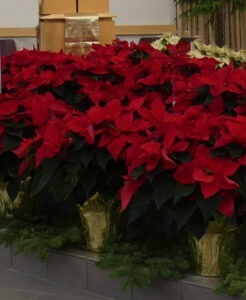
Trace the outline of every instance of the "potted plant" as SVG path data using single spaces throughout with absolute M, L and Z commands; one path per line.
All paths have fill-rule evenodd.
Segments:
M 8 178 L 32 177 L 31 193 L 35 204 L 42 203 L 44 198 L 57 203 L 81 204 L 98 192 L 107 199 L 118 198 L 121 202 L 121 209 L 127 219 L 127 238 L 141 232 L 141 238 L 167 238 L 169 245 L 188 232 L 199 239 L 205 233 L 209 222 L 219 215 L 237 226 L 245 219 L 245 134 L 245 68 L 236 68 L 231 64 L 220 68 L 217 60 L 205 57 L 201 58 L 191 57 L 178 45 L 167 45 L 168 53 L 160 51 L 145 43 L 137 45 L 116 41 L 112 46 L 94 46 L 94 51 L 85 57 L 70 56 L 59 53 L 24 51 L 17 53 L 3 62 L 3 93 L 0 97 L 1 159 L 8 155 L 12 156 L 10 162 L 14 161 L 18 171 L 8 175 Z M 157 273 L 152 269 L 152 275 L 175 276 L 175 271 Z M 190 266 L 178 259 L 179 270 L 184 271 Z M 170 265 L 170 260 L 163 259 L 163 265 Z M 37 213 L 42 205 L 36 205 Z M 147 248 L 146 253 L 153 252 Z M 184 250 L 179 248 L 177 254 Z

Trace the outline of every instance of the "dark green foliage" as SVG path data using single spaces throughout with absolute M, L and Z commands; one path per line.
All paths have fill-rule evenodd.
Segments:
M 100 260 L 98 263 L 99 268 L 110 269 L 112 277 L 122 277 L 125 279 L 122 288 L 124 290 L 134 285 L 140 288 L 147 286 L 156 278 L 160 278 L 170 280 L 177 280 L 183 277 L 181 276 L 190 269 L 190 254 L 188 245 L 183 243 L 183 238 L 171 241 L 166 241 L 166 243 L 158 242 L 154 238 L 153 241 L 139 242 L 139 243 L 135 241 L 130 243 L 111 244 L 105 247 L 100 255 Z
M 153 196 L 157 209 L 160 209 L 162 205 L 172 198 L 174 196 L 175 188 L 175 183 L 173 179 L 171 178 L 168 180 L 162 177 L 159 177 L 154 181 L 153 186 Z
M 223 235 L 221 242 L 225 244 L 220 251 L 220 258 L 219 263 L 221 276 L 223 281 L 221 285 L 216 288 L 215 292 L 222 292 L 232 296 L 240 296 L 246 299 L 246 256 L 245 249 L 240 249 L 240 241 L 242 244 L 245 240 L 246 228 L 246 223 L 243 223 L 236 231 L 228 232 Z
M 181 199 L 182 198 L 184 198 L 188 196 L 194 192 L 196 188 L 196 184 L 185 184 L 185 185 L 178 182 L 176 185 L 175 190 L 175 194 L 174 201 L 175 203 Z
M 163 171 L 163 175 L 158 173 L 158 176 L 153 178 L 152 182 L 143 184 L 137 191 L 133 197 L 131 202 L 127 210 L 129 225 L 137 227 L 152 228 L 154 234 L 161 231 L 168 236 L 173 236 L 184 229 L 186 229 L 199 239 L 204 233 L 207 227 L 208 220 L 217 209 L 222 199 L 216 195 L 216 199 L 211 198 L 211 201 L 205 201 L 197 184 L 186 184 L 186 185 L 176 182 L 170 177 L 168 177 Z M 195 197 L 191 197 L 195 192 Z
M 105 195 L 110 198 L 114 196 L 122 183 L 121 175 L 124 174 L 124 169 L 120 161 L 116 165 L 113 159 L 105 149 L 96 149 L 92 146 L 85 143 L 84 139 L 73 135 L 74 143 L 69 150 L 71 155 L 61 157 L 57 157 L 49 159 L 45 159 L 42 165 L 36 170 L 32 180 L 31 193 L 32 196 L 38 196 L 43 193 L 48 193 L 51 198 L 56 202 L 62 202 L 65 200 L 73 199 L 74 202 L 80 204 L 97 192 Z
M 244 300 L 245 298 L 246 300 L 246 258 L 240 258 L 236 260 L 235 260 L 230 256 L 228 255 L 223 257 L 223 263 L 221 266 L 221 275 L 223 279 L 223 283 L 216 289 L 216 292 L 224 292 L 232 296 L 242 296 Z
M 65 201 L 57 203 L 50 199 L 48 194 L 44 195 L 41 194 L 33 196 L 31 194 L 32 178 L 29 177 L 19 183 L 19 188 L 17 182 L 13 192 L 14 183 L 1 182 L 1 189 L 0 193 L 1 199 L 0 222 L 0 244 L 5 246 L 14 245 L 16 250 L 16 254 L 21 252 L 27 254 L 35 252 L 42 261 L 48 258 L 50 248 L 60 249 L 65 246 L 72 245 L 82 244 L 83 234 L 80 224 L 79 216 L 74 202 L 70 201 Z M 8 196 L 13 196 L 12 199 Z
M 79 245 L 82 241 L 82 231 L 80 227 L 73 225 L 64 227 L 53 227 L 42 224 L 36 224 L 36 225 L 11 218 L 6 219 L 1 219 L 0 224 L 0 244 L 7 247 L 13 244 L 16 250 L 14 254 L 23 253 L 28 254 L 32 253 L 36 253 L 41 260 L 43 261 L 47 260 L 49 256 L 49 252 L 50 248 L 59 249 L 65 246 L 74 245 Z

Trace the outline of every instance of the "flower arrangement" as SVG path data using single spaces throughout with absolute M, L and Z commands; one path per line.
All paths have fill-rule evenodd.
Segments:
M 213 45 L 207 45 L 198 40 L 195 40 L 192 44 L 191 48 L 193 49 L 189 52 L 189 56 L 198 57 L 196 58 L 210 57 L 215 59 L 222 64 L 219 65 L 223 66 L 224 64 L 228 65 L 232 62 L 233 62 L 235 66 L 239 66 L 245 64 L 246 60 L 246 57 L 245 52 L 241 51 L 236 51 L 229 49 L 225 47 L 220 47 Z
M 14 200 L 24 183 L 28 182 L 28 192 L 18 204 L 14 216 L 24 218 L 23 229 L 19 246 L 23 248 L 23 240 L 26 236 L 26 222 L 34 222 L 36 228 L 32 233 L 51 225 L 54 234 L 61 223 L 74 221 L 74 208 L 97 195 L 106 202 L 119 199 L 123 218 L 128 220 L 124 234 L 133 235 L 143 231 L 144 239 L 152 242 L 144 244 L 131 244 L 109 246 L 112 255 L 106 255 L 104 262 L 108 267 L 118 263 L 116 274 L 129 275 L 128 286 L 145 284 L 157 276 L 164 278 L 178 278 L 190 268 L 189 251 L 184 252 L 182 246 L 185 241 L 185 230 L 198 237 L 202 236 L 210 220 L 224 218 L 237 225 L 242 223 L 246 216 L 246 135 L 246 72 L 243 64 L 239 66 L 233 63 L 220 65 L 217 59 L 210 57 L 197 58 L 189 54 L 191 44 L 169 36 L 162 41 L 166 50 L 160 51 L 145 43 L 139 45 L 118 41 L 109 46 L 94 46 L 94 51 L 84 57 L 73 56 L 57 53 L 23 50 L 3 59 L 3 92 L 0 96 L 0 149 L 1 177 L 4 187 L 7 181 L 9 194 Z M 76 228 L 58 231 L 59 241 L 43 236 L 42 243 L 46 247 L 41 253 L 45 258 L 50 245 L 58 246 L 81 239 Z M 37 239 L 31 249 L 37 249 Z M 0 229 L 0 243 L 4 239 Z M 122 270 L 121 262 L 127 263 Z M 130 259 L 128 253 L 135 253 Z M 46 226 L 38 226 L 45 221 Z M 30 241 L 26 248 L 30 251 Z M 115 236 L 117 231 L 113 228 Z
M 150 226 L 168 235 L 186 228 L 193 232 L 196 236 L 201 236 L 206 228 L 208 220 L 218 213 L 237 223 L 244 217 L 246 201 L 245 196 L 246 180 L 245 176 L 246 160 L 245 150 L 246 114 L 246 71 L 242 68 L 236 68 L 231 64 L 218 69 L 216 59 L 206 57 L 201 59 L 188 56 L 184 51 L 180 51 L 178 44 L 171 46 L 168 54 L 155 49 L 147 44 L 137 45 L 118 41 L 109 47 L 95 46 L 94 51 L 85 57 L 76 57 L 63 54 L 25 50 L 3 60 L 3 92 L 0 96 L 0 128 L 1 162 L 7 167 L 2 169 L 2 176 L 9 180 L 32 177 L 31 196 L 42 204 L 44 194 L 50 201 L 61 202 L 68 201 L 80 203 L 97 192 L 112 197 L 119 192 L 122 210 L 127 211 L 129 223 L 135 224 L 147 218 Z
M 201 41 L 198 37 L 192 41 L 186 42 L 186 38 L 182 38 L 178 36 L 171 33 L 165 33 L 162 37 L 158 39 L 151 44 L 154 48 L 169 53 L 173 48 L 188 54 L 189 56 L 201 59 L 202 58 L 207 57 L 212 58 L 216 60 L 220 63 L 217 67 L 223 67 L 224 65 L 228 65 L 233 62 L 236 67 L 244 65 L 246 61 L 246 55 L 244 51 L 235 51 L 231 49 L 225 47 L 221 47 L 214 45 L 207 45 Z

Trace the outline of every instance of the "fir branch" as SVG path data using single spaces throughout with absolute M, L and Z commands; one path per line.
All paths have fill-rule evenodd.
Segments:
M 121 244 L 112 244 L 100 254 L 100 261 L 96 264 L 103 269 L 111 269 L 110 277 L 123 277 L 124 281 L 122 287 L 122 291 L 134 285 L 140 288 L 147 286 L 156 278 L 160 278 L 170 280 L 178 280 L 182 278 L 183 274 L 189 270 L 191 266 L 190 261 L 190 256 L 188 252 L 184 250 L 184 247 L 173 245 L 168 244 L 168 246 L 161 245 L 145 244 L 140 245 L 134 244 L 123 243 Z
M 0 221 L 0 244 L 6 247 L 11 245 L 15 245 L 15 255 L 19 253 L 29 254 L 32 253 L 36 253 L 41 260 L 44 261 L 48 259 L 50 252 L 51 248 L 55 249 L 59 249 L 65 246 L 70 245 L 78 245 L 82 240 L 82 232 L 80 228 L 74 225 L 63 227 L 49 227 L 45 225 L 40 224 L 36 225 L 17 220 L 12 218 L 8 218 Z

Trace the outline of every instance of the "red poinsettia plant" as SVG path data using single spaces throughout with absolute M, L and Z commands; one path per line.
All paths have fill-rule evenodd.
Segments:
M 146 43 L 129 45 L 125 42 L 116 41 L 112 46 L 94 46 L 94 51 L 84 57 L 79 57 L 56 53 L 24 50 L 4 59 L 2 76 L 3 80 L 3 93 L 0 97 L 0 159 L 6 167 L 2 173 L 9 178 L 33 177 L 32 196 L 42 195 L 44 191 L 58 201 L 68 199 L 83 200 L 97 191 L 107 194 L 118 194 L 121 201 L 122 210 L 127 211 L 129 223 L 142 222 L 167 233 L 187 228 L 199 236 L 215 213 L 219 213 L 236 222 L 245 217 L 246 200 L 246 70 L 230 65 L 218 69 L 218 62 L 211 58 L 198 59 L 189 57 L 184 51 L 175 51 L 175 45 L 169 53 L 158 51 Z M 14 166 L 9 166 L 14 160 Z

